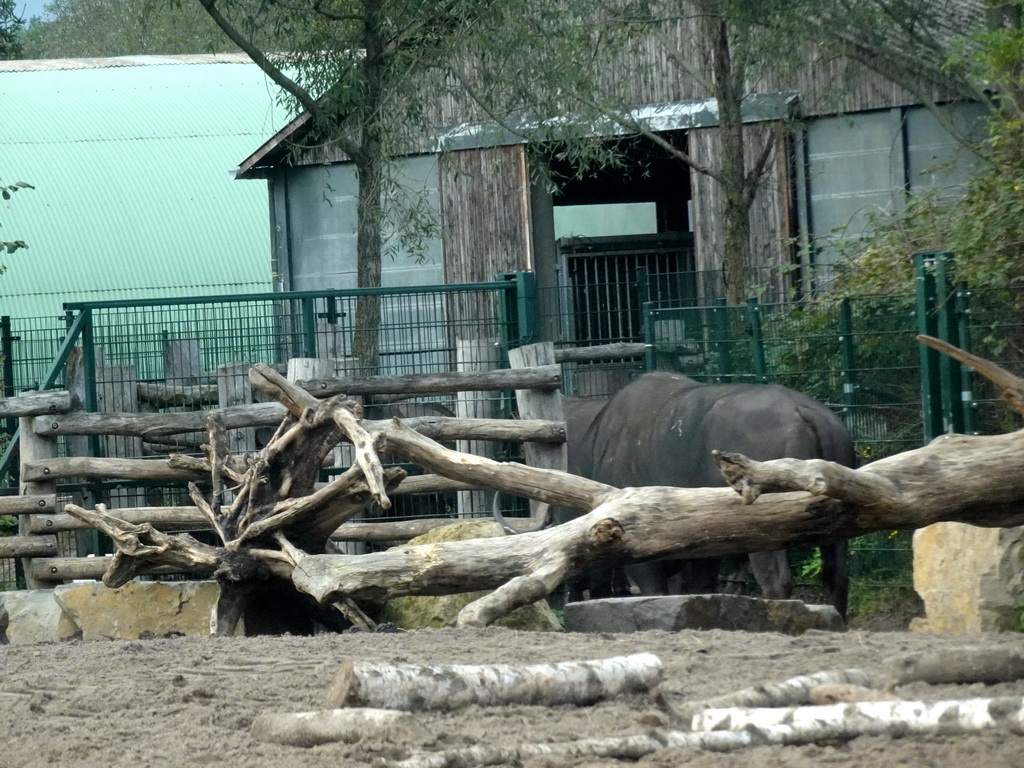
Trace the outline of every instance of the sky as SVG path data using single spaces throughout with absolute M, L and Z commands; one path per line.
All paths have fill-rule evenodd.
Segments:
M 36 16 L 43 16 L 44 8 L 51 0 L 16 0 L 16 9 L 20 16 L 27 21 Z

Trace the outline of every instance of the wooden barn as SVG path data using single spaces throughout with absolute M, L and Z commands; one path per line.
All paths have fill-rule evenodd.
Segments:
M 691 302 L 721 296 L 722 226 L 718 185 L 640 137 L 628 143 L 636 163 L 567 183 L 554 194 L 536 180 L 533 163 L 546 161 L 525 144 L 461 115 L 439 112 L 436 135 L 427 139 L 439 151 L 411 153 L 399 161 L 399 177 L 413 188 L 424 192 L 441 220 L 440 236 L 430 244 L 426 261 L 399 252 L 384 260 L 382 284 L 396 286 L 486 281 L 506 272 L 529 270 L 536 275 L 548 339 L 583 344 L 640 339 L 637 285 L 641 277 L 675 276 L 662 282 L 662 297 Z M 757 81 L 744 104 L 748 152 L 755 154 L 764 138 L 784 120 L 788 139 L 778 145 L 751 212 L 752 274 L 773 293 L 785 291 L 805 268 L 830 265 L 838 256 L 833 241 L 838 231 L 854 237 L 865 228 L 871 211 L 898 209 L 909 195 L 928 187 L 955 192 L 968 176 L 974 156 L 964 151 L 920 97 L 847 59 L 812 60 L 787 82 Z M 272 246 L 276 287 L 279 291 L 355 287 L 356 283 L 356 175 L 346 156 L 328 141 L 311 141 L 309 122 L 301 114 L 240 164 L 237 179 L 265 179 L 269 187 Z M 714 165 L 717 150 L 717 102 L 652 39 L 637 50 L 633 68 L 616 68 L 616 82 L 634 106 L 632 117 L 703 164 Z M 951 100 L 939 108 L 954 123 L 969 131 L 983 112 L 979 104 Z M 680 25 L 679 40 L 691 33 Z

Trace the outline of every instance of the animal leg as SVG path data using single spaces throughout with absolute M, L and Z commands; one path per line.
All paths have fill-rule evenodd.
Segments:
M 751 569 L 764 597 L 770 599 L 788 599 L 792 595 L 794 587 L 794 580 L 788 564 L 785 550 L 775 550 L 762 552 L 750 553 L 749 558 Z

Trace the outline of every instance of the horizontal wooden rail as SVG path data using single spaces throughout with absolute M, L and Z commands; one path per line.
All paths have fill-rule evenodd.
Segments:
M 22 482 L 35 482 L 76 477 L 87 479 L 117 479 L 166 482 L 185 480 L 202 480 L 210 478 L 208 474 L 192 470 L 168 466 L 165 460 L 76 457 L 59 457 L 47 459 L 39 459 L 22 463 Z
M 27 557 L 56 557 L 59 553 L 56 537 L 52 535 L 17 535 L 19 536 L 0 537 L 0 558 Z
M 71 394 L 65 391 L 47 390 L 43 391 L 27 392 L 16 396 L 5 398 L 0 398 L 0 418 L 21 418 L 46 414 L 68 412 L 73 406 Z
M 414 395 L 447 394 L 468 391 L 484 391 L 526 389 L 558 389 L 561 385 L 561 368 L 555 365 L 530 368 L 421 374 L 314 380 L 298 382 L 305 390 L 317 397 L 323 398 L 340 394 L 355 395 Z
M 644 358 L 647 348 L 644 343 L 619 342 L 601 345 L 560 348 L 556 348 L 554 352 L 556 362 L 591 362 L 601 360 L 619 360 Z
M 111 435 L 137 437 L 162 436 L 193 432 L 205 432 L 208 412 L 204 411 L 159 414 L 155 413 L 95 413 L 76 411 L 67 414 L 35 418 L 33 422 L 33 428 L 37 435 L 46 436 L 69 435 Z M 228 407 L 218 411 L 228 429 L 264 426 L 278 426 L 286 414 L 285 408 L 278 403 L 259 403 L 249 405 Z
M 148 523 L 161 530 L 172 530 L 176 528 L 185 528 L 189 530 L 206 530 L 210 528 L 209 521 L 195 506 L 184 505 L 172 507 L 139 507 L 108 510 L 111 514 L 129 523 L 138 524 Z M 425 494 L 457 490 L 474 490 L 474 486 L 437 475 L 427 474 L 405 478 L 391 493 L 392 496 L 400 495 Z M 32 534 L 45 534 L 76 530 L 90 530 L 90 525 L 66 513 L 51 514 L 31 514 L 28 518 L 28 532 Z M 401 540 L 400 536 L 386 540 Z M 321 482 L 318 487 L 326 485 Z
M 178 528 L 186 528 L 190 530 L 205 530 L 211 528 L 209 520 L 194 506 L 182 506 L 178 507 L 144 507 L 109 510 L 111 514 L 129 523 L 136 524 L 148 523 L 161 530 L 172 530 Z M 49 515 L 33 515 L 29 517 L 28 531 L 33 534 L 78 530 L 91 530 L 92 526 L 66 513 Z
M 23 515 L 41 513 L 53 513 L 56 508 L 56 495 L 25 495 L 23 496 L 0 496 L 0 515 Z
M 67 581 L 79 579 L 90 580 L 97 580 L 101 579 L 109 567 L 113 556 L 101 556 L 99 557 L 70 557 L 36 558 L 31 561 L 31 574 L 37 581 Z M 143 570 L 147 574 L 164 574 L 187 573 L 183 570 L 166 566 Z
M 112 435 L 142 438 L 201 432 L 205 429 L 206 412 L 151 414 L 74 412 L 60 416 L 37 417 L 33 423 L 36 434 L 49 437 L 60 435 Z M 444 441 L 462 439 L 534 442 L 565 442 L 564 422 L 539 420 L 480 419 L 434 416 L 405 418 L 402 422 L 432 439 Z M 277 426 L 285 416 L 285 408 L 275 402 L 255 405 L 219 410 L 225 417 L 225 425 L 229 429 L 263 426 Z M 369 431 L 385 422 L 364 420 L 362 425 Z

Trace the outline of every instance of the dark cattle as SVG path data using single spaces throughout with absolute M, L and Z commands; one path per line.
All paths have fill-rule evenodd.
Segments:
M 619 487 L 661 485 L 684 487 L 713 487 L 725 485 L 712 459 L 712 449 L 741 453 L 757 461 L 777 458 L 826 459 L 851 467 L 854 462 L 854 447 L 841 421 L 822 404 L 798 392 L 776 385 L 702 384 L 680 374 L 657 372 L 641 376 L 609 400 L 569 399 L 565 401 L 570 472 Z M 698 593 L 716 591 L 720 561 L 681 560 L 644 563 L 630 566 L 627 573 L 644 594 Z M 790 597 L 794 583 L 783 551 L 750 554 L 751 569 L 766 597 Z M 848 580 L 845 567 L 846 541 L 822 545 L 822 579 L 833 605 L 845 616 Z M 600 586 L 592 581 L 592 597 L 615 589 L 605 578 Z

